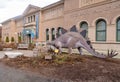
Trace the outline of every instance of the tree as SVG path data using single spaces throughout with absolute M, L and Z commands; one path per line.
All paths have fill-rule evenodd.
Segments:
M 11 37 L 11 42 L 14 42 L 14 37 Z
M 9 37 L 7 35 L 6 40 L 6 42 L 9 42 Z

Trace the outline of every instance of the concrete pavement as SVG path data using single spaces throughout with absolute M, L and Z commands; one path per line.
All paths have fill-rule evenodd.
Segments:
M 41 75 L 34 73 L 22 70 L 20 70 L 8 67 L 0 63 L 0 82 L 64 82 L 59 80 L 58 80 L 45 77 Z
M 62 82 L 64 81 L 49 78 L 41 75 L 39 74 L 34 73 L 27 71 L 17 69 L 10 67 L 7 66 L 2 64 L 1 62 L 0 64 L 0 82 Z M 29 57 L 33 56 L 33 51 L 29 50 L 14 50 L 11 52 L 19 52 L 24 53 L 24 55 Z M 3 58 L 4 56 L 4 52 L 7 52 L 5 51 L 0 51 L 0 58 Z

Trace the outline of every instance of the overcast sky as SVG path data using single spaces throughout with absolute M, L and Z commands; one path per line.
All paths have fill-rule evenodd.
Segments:
M 31 4 L 36 6 L 43 7 L 52 3 L 59 1 L 60 0 L 0 0 L 0 23 L 8 19 L 22 14 L 28 5 Z

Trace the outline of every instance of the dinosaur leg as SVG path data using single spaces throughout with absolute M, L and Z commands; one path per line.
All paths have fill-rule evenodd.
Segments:
M 68 49 L 68 53 L 71 54 L 72 54 L 72 48 L 70 46 Z
M 62 48 L 61 47 L 57 48 L 59 49 L 59 54 L 62 54 Z
M 82 51 L 81 47 L 79 47 L 77 48 L 80 54 L 81 55 L 82 55 Z

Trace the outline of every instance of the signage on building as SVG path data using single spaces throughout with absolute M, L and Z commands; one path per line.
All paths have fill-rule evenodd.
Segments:
M 86 6 L 89 5 L 100 2 L 104 1 L 106 0 L 80 0 L 80 7 Z

